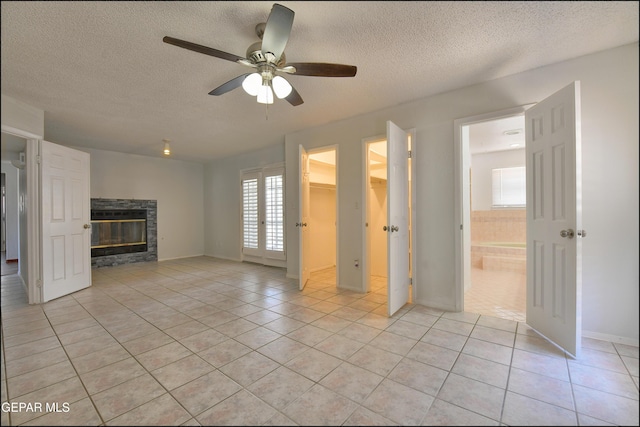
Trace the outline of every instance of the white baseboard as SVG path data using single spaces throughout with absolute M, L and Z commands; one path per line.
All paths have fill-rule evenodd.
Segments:
M 621 337 L 613 335 L 608 334 L 604 334 L 590 331 L 583 331 L 582 336 L 584 337 L 616 343 L 628 345 L 638 347 L 639 345 L 639 340 L 631 338 Z

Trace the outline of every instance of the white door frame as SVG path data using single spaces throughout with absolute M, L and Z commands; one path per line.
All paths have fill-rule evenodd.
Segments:
M 470 234 L 471 230 L 470 221 L 470 203 L 469 184 L 468 180 L 471 160 L 468 143 L 468 131 L 466 136 L 464 126 L 516 116 L 524 116 L 524 112 L 536 103 L 532 103 L 508 109 L 454 120 L 455 197 L 454 204 L 454 213 L 456 220 L 454 221 L 455 251 L 455 311 L 464 311 L 464 292 L 470 285 Z
M 307 149 L 303 147 L 307 156 L 317 153 L 335 150 L 335 163 L 336 209 L 335 213 L 336 221 L 336 257 L 335 261 L 336 265 L 335 271 L 336 277 L 336 287 L 340 287 L 340 270 L 339 266 L 340 254 L 340 226 L 339 215 L 340 211 L 339 198 L 340 191 L 339 180 L 339 144 L 332 144 L 326 146 L 318 147 L 311 149 Z M 302 268 L 303 260 L 301 255 L 299 261 L 300 267 L 299 280 L 302 280 Z M 302 171 L 299 167 L 298 185 L 302 187 Z M 300 205 L 299 219 L 295 222 L 302 221 L 302 210 Z M 299 238 L 299 253 L 302 254 L 302 242 Z M 299 153 L 298 164 L 301 165 L 301 153 Z M 298 227 L 301 236 L 302 228 Z

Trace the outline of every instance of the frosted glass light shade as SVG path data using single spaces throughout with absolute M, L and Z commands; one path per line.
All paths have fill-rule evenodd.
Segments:
M 278 98 L 281 99 L 286 97 L 292 92 L 292 87 L 287 80 L 280 76 L 275 76 L 272 81 L 273 90 Z
M 260 89 L 262 82 L 262 76 L 258 73 L 252 73 L 243 80 L 242 87 L 247 93 L 252 96 L 256 96 Z
M 257 96 L 257 101 L 258 103 L 267 104 L 273 104 L 274 101 L 273 96 L 273 92 L 270 86 L 268 85 L 262 85 L 259 89 Z
M 169 155 L 171 154 L 169 142 L 166 140 L 165 139 L 164 144 L 163 154 L 168 156 Z

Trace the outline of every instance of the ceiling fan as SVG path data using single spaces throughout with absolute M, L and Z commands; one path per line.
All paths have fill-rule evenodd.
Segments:
M 246 52 L 246 58 L 212 48 L 167 36 L 163 37 L 163 42 L 190 50 L 241 64 L 255 69 L 254 73 L 245 73 L 223 84 L 209 92 L 210 95 L 222 95 L 240 86 L 249 94 L 257 97 L 257 102 L 265 104 L 273 104 L 273 91 L 278 98 L 287 100 L 291 105 L 296 106 L 303 103 L 302 98 L 286 79 L 277 73 L 306 76 L 335 77 L 352 77 L 356 75 L 357 66 L 328 63 L 287 63 L 284 50 L 288 41 L 293 22 L 294 12 L 288 8 L 279 4 L 274 4 L 272 8 L 266 23 L 260 23 L 256 25 L 255 30 L 257 35 L 261 40 L 250 45 Z

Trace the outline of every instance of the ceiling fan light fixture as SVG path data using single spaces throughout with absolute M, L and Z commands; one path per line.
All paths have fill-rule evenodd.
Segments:
M 292 87 L 287 80 L 280 76 L 275 76 L 272 81 L 273 90 L 278 98 L 281 99 L 286 98 L 292 91 Z
M 246 93 L 252 96 L 257 96 L 261 86 L 262 82 L 262 76 L 258 73 L 252 73 L 243 80 L 242 86 Z
M 274 101 L 273 92 L 270 85 L 267 84 L 265 85 L 260 86 L 257 96 L 257 102 L 263 104 L 273 104 Z

